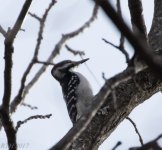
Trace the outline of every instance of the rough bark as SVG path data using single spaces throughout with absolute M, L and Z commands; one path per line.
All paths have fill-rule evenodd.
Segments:
M 103 107 L 108 108 L 106 114 L 98 115 L 95 116 L 95 117 L 89 125 L 88 127 L 82 134 L 74 143 L 72 147 L 74 148 L 72 149 L 83 150 L 98 149 L 99 145 L 114 131 L 119 124 L 121 122 L 127 117 L 134 108 L 148 99 L 153 95 L 162 89 L 162 83 L 149 67 L 148 69 L 142 71 L 137 74 L 131 79 L 125 82 L 120 84 L 116 89 L 115 87 L 116 95 L 117 109 L 114 109 L 113 104 L 113 99 L 112 95 L 108 96 L 107 100 L 103 106 Z M 162 49 L 161 37 L 162 35 L 162 25 L 161 21 L 162 13 L 162 1 L 160 0 L 155 0 L 154 14 L 152 26 L 149 35 L 149 41 L 151 46 L 153 50 L 160 49 Z
M 162 13 L 162 2 L 159 0 L 155 0 L 154 3 L 155 3 L 154 10 L 154 14 L 152 24 L 151 29 L 149 33 L 149 41 L 150 45 L 154 51 L 158 51 L 162 49 L 162 39 L 161 41 L 162 37 L 162 17 L 161 19 Z

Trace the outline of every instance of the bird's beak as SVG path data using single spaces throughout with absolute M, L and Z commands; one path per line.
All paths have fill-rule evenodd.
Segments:
M 89 60 L 89 58 L 85 59 L 83 59 L 79 61 L 74 61 L 73 64 L 75 66 L 77 66 Z

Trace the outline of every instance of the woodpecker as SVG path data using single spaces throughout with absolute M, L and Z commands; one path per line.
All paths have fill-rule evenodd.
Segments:
M 92 89 L 88 81 L 82 74 L 78 72 L 74 72 L 73 69 L 81 64 L 85 62 L 90 59 L 87 59 L 89 58 L 78 61 L 76 61 L 66 60 L 58 63 L 52 68 L 51 73 L 54 78 L 59 82 L 62 88 L 62 91 L 64 99 L 65 100 L 69 116 L 73 124 L 75 124 L 77 120 L 81 117 L 88 108 L 92 101 L 93 95 Z

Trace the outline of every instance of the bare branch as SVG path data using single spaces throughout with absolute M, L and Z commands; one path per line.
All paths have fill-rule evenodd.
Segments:
M 31 4 L 32 0 L 26 0 L 16 21 L 12 29 L 9 29 L 5 37 L 5 52 L 4 56 L 5 60 L 4 79 L 4 92 L 1 109 L 0 110 L 0 114 L 3 127 L 4 127 L 7 138 L 9 149 L 16 150 L 17 148 L 16 138 L 16 134 L 12 121 L 10 117 L 9 111 L 9 107 L 11 95 L 11 84 L 12 66 L 12 61 L 13 45 L 14 40 L 17 34 L 20 29 L 27 12 Z
M 145 41 L 146 44 L 148 44 L 148 38 L 146 28 L 145 22 L 143 16 L 143 12 L 142 1 L 140 0 L 128 0 L 128 4 L 130 12 L 131 18 L 131 20 L 133 32 L 136 36 Z M 135 66 L 139 65 L 138 66 L 142 64 L 142 65 L 145 64 L 145 63 L 138 53 L 138 51 L 135 51 L 134 55 L 129 63 L 129 66 Z
M 54 66 L 56 64 L 48 62 L 47 62 L 36 60 L 35 63 L 46 65 L 50 65 Z
M 122 143 L 121 141 L 118 141 L 116 145 L 112 148 L 112 150 L 116 150 Z
M 153 141 L 157 141 L 156 142 L 161 138 L 162 138 L 162 134 L 161 134 Z
M 162 134 L 160 135 L 155 139 L 148 142 L 140 147 L 132 147 L 128 149 L 130 150 L 161 150 L 162 149 L 157 142 L 162 136 Z
M 7 137 L 8 144 L 9 150 L 17 150 L 16 134 L 16 133 L 12 119 L 11 120 L 10 116 L 6 110 L 7 109 L 5 109 L 2 107 L 0 107 L 0 120 L 1 118 L 0 124 L 1 126 L 1 122 L 3 126 Z
M 131 16 L 131 19 L 133 31 L 136 34 L 141 34 L 139 35 L 143 37 L 141 38 L 147 41 L 148 37 L 147 36 L 147 31 L 145 23 L 143 16 L 143 12 L 142 1 L 140 0 L 128 0 L 128 4 Z
M 14 40 L 14 39 L 20 29 L 27 12 L 29 8 L 32 1 L 33 0 L 27 0 L 24 4 L 22 9 L 14 26 L 11 30 L 8 31 L 5 41 L 5 66 L 4 79 L 5 81 L 4 86 L 5 88 L 4 93 L 3 102 L 2 106 L 5 107 L 7 108 L 5 109 L 9 109 L 9 105 L 11 92 L 11 73 L 12 63 L 12 59 L 13 45 L 12 47 Z
M 35 48 L 33 57 L 26 70 L 25 71 L 21 80 L 21 84 L 17 95 L 15 97 L 11 104 L 11 112 L 14 112 L 19 104 L 20 104 L 22 100 L 22 96 L 24 91 L 26 79 L 35 63 L 35 62 L 37 59 L 41 43 L 41 42 L 43 38 L 43 34 L 46 18 L 47 20 L 47 16 L 50 10 L 55 3 L 55 0 L 52 0 L 45 12 L 41 19 L 40 26 L 38 34 L 37 43 Z
M 98 8 L 97 4 L 96 4 L 93 10 L 92 15 L 89 20 L 78 29 L 70 33 L 69 33 L 62 35 L 62 37 L 59 41 L 54 48 L 54 49 L 50 55 L 49 56 L 46 62 L 49 63 L 51 63 L 54 58 L 58 55 L 62 47 L 66 42 L 68 40 L 71 38 L 73 38 L 78 35 L 82 32 L 83 32 L 84 29 L 88 28 L 93 21 L 94 21 L 97 16 Z M 40 69 L 35 75 L 33 78 L 25 87 L 22 94 L 22 100 L 23 100 L 33 85 L 37 82 L 40 77 L 45 71 L 46 70 L 48 65 L 43 65 Z M 12 112 L 15 110 L 13 109 L 10 111 Z
M 123 42 L 124 40 L 122 35 L 121 33 L 120 44 L 119 46 L 118 46 L 110 42 L 103 38 L 102 40 L 106 43 L 111 45 L 113 47 L 121 51 L 124 55 L 126 59 L 127 64 L 129 61 L 129 55 L 125 49 L 124 50 Z
M 22 29 L 21 27 L 20 31 L 25 32 L 25 29 Z
M 6 31 L 5 31 L 1 25 L 0 26 L 0 32 L 5 38 L 7 33 Z
M 67 45 L 65 45 L 66 49 L 74 55 L 78 55 L 83 56 L 85 55 L 85 52 L 83 51 L 78 50 L 74 50 L 70 47 Z
M 20 105 L 30 108 L 32 110 L 38 109 L 38 107 L 37 106 L 33 106 L 29 104 L 23 103 Z
M 18 32 L 21 28 L 21 26 L 26 15 L 29 8 L 31 4 L 32 0 L 26 0 L 25 4 L 24 4 L 20 14 L 19 15 L 16 22 L 13 27 L 12 29 L 7 36 L 9 36 L 7 38 L 8 42 L 13 43 L 14 40 Z
M 111 89 L 112 91 L 112 96 L 114 105 L 113 105 L 115 110 L 117 110 L 117 100 L 116 93 L 115 89 Z
M 63 35 L 63 37 L 64 35 L 67 39 L 72 38 L 78 35 L 82 32 L 87 28 L 88 28 L 93 21 L 97 18 L 98 8 L 98 4 L 96 4 L 93 10 L 92 16 L 91 17 L 88 21 L 84 23 L 84 25 L 77 29 L 77 30 L 67 34 Z
M 106 73 L 102 72 L 102 77 L 105 82 L 106 82 L 107 78 L 106 79 L 105 74 Z
M 130 121 L 134 127 L 135 131 L 137 134 L 139 138 L 139 140 L 141 144 L 142 147 L 144 145 L 143 140 L 138 130 L 136 125 L 132 119 L 128 117 L 125 118 Z
M 18 130 L 21 126 L 22 125 L 26 123 L 31 120 L 36 119 L 49 119 L 52 115 L 53 114 L 49 114 L 45 115 L 37 115 L 31 116 L 23 121 L 18 121 L 17 124 L 16 129 L 15 127 L 17 133 Z
M 35 14 L 34 14 L 30 12 L 28 14 L 32 17 L 39 21 L 40 23 L 42 19 Z
M 153 51 L 161 55 L 162 51 L 162 33 L 161 35 L 162 31 L 162 18 L 161 20 L 162 14 L 162 3 L 161 3 L 162 1 L 156 0 L 154 2 L 154 11 L 152 23 L 151 28 L 149 34 L 149 44 Z
M 125 49 L 124 46 L 124 40 L 125 42 L 123 34 L 121 32 L 120 43 L 119 48 L 123 54 L 124 54 L 126 59 L 126 63 L 130 62 L 129 61 L 129 55 Z M 117 0 L 117 5 L 116 3 L 117 7 L 117 12 L 120 17 L 122 18 L 120 19 L 123 19 L 122 14 L 121 7 L 120 0 Z

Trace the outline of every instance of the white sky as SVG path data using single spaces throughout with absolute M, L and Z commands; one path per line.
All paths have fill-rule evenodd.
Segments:
M 24 145 L 24 149 L 35 149 L 44 150 L 49 148 L 62 138 L 72 125 L 68 116 L 65 104 L 63 100 L 60 86 L 52 77 L 50 73 L 51 67 L 50 67 L 41 78 L 37 84 L 32 88 L 26 99 L 26 103 L 28 103 L 39 107 L 39 109 L 33 111 L 27 108 L 19 107 L 17 111 L 13 116 L 14 123 L 20 120 L 23 120 L 32 115 L 41 114 L 47 114 L 52 113 L 53 115 L 50 119 L 42 120 L 33 120 L 22 126 L 18 132 L 18 145 Z M 104 43 L 101 39 L 104 38 L 116 44 L 119 43 L 119 34 L 114 26 L 113 28 L 111 21 L 104 17 L 103 13 L 100 10 L 98 18 L 92 25 L 91 28 L 85 30 L 85 32 L 79 36 L 67 42 L 74 49 L 84 50 L 86 54 L 85 58 L 90 58 L 87 64 L 96 77 L 100 85 L 98 85 L 87 69 L 85 65 L 80 66 L 76 71 L 81 72 L 88 78 L 93 88 L 94 93 L 98 92 L 104 82 L 100 74 L 104 72 L 108 78 L 118 73 L 126 68 L 125 59 L 123 55 L 117 50 Z M 91 15 L 93 4 L 90 0 L 81 0 L 83 1 L 73 0 L 69 1 L 63 0 L 59 0 L 50 13 L 46 25 L 44 36 L 44 40 L 41 46 L 39 57 L 40 60 L 46 60 L 50 52 L 61 37 L 62 33 L 67 33 L 76 29 L 82 25 Z M 22 74 L 27 66 L 32 56 L 36 41 L 38 29 L 38 22 L 29 16 L 27 16 L 22 27 L 26 32 L 19 32 L 14 44 L 14 53 L 13 60 L 14 58 L 13 70 L 12 99 L 18 91 Z M 146 142 L 156 137 L 161 134 L 162 118 L 162 114 L 161 107 L 162 103 L 161 98 L 161 93 L 155 95 L 147 101 L 133 110 L 130 116 L 135 122 L 143 138 L 144 142 Z M 123 144 L 117 149 L 120 150 L 127 149 L 134 146 L 139 146 L 140 144 L 137 136 L 132 125 L 125 119 L 104 143 L 100 148 L 100 150 L 109 150 L 120 140 Z M 6 29 L 12 27 L 20 11 L 24 1 L 20 0 L 15 1 L 11 0 L 0 0 L 1 3 L 0 8 L 0 25 Z M 144 15 L 149 32 L 153 11 L 153 1 L 143 0 L 144 6 Z M 34 0 L 30 9 L 31 12 L 41 15 L 43 11 L 48 5 L 50 1 L 48 0 Z M 67 59 L 78 60 L 81 58 L 75 57 L 67 52 L 65 48 L 62 48 L 60 55 L 53 61 L 56 62 Z M 129 13 L 127 5 L 127 0 L 122 0 L 122 8 L 124 17 L 130 25 L 129 18 Z M 3 72 L 4 62 L 0 62 L 1 69 L 0 70 L 0 97 L 2 100 L 3 92 Z M 4 38 L 0 34 L 0 61 L 3 60 L 4 47 L 3 46 Z M 1 131 L 0 138 L 0 148 L 1 150 L 1 145 L 6 143 L 5 133 Z M 39 69 L 40 65 L 36 65 L 28 78 L 28 82 L 32 78 L 35 72 Z M 126 47 L 132 56 L 132 48 L 126 43 Z

